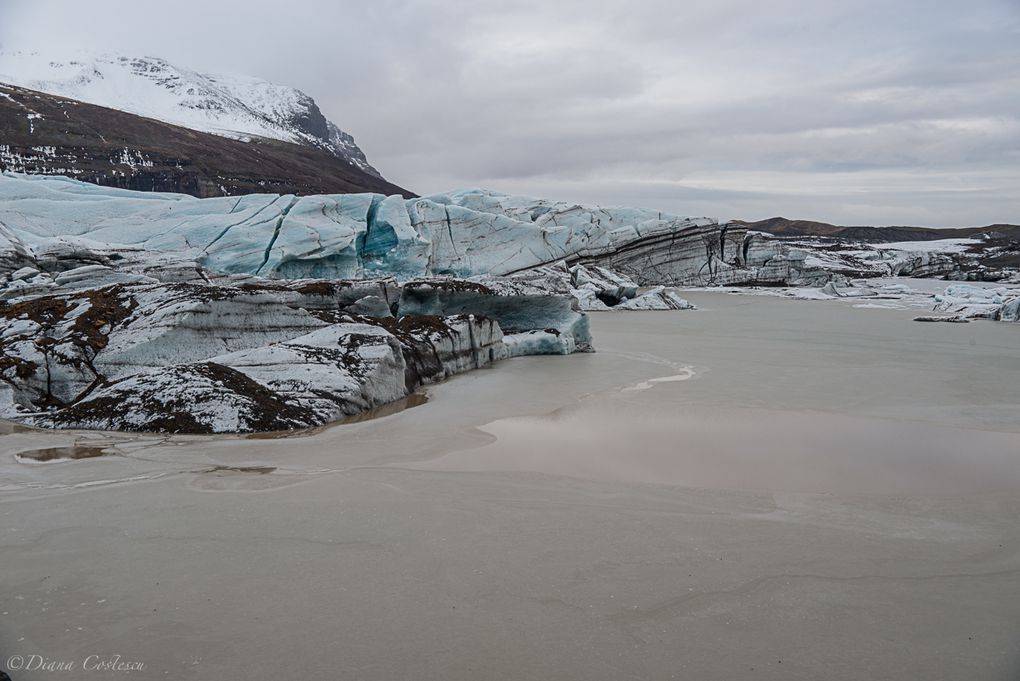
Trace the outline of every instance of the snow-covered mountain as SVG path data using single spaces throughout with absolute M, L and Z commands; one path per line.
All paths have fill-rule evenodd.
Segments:
M 415 194 L 349 163 L 331 151 L 301 144 L 252 137 L 245 141 L 187 128 L 131 113 L 0 82 L 0 169 L 39 175 L 61 175 L 104 186 L 144 191 L 185 193 L 198 197 L 245 195 L 254 192 L 298 195 L 373 192 L 411 197 Z
M 81 54 L 69 59 L 57 59 L 35 52 L 2 52 L 0 56 L 0 82 L 11 84 L 128 112 L 201 131 L 244 140 L 256 137 L 275 139 L 320 148 L 348 161 L 356 167 L 377 177 L 382 177 L 369 163 L 353 137 L 325 118 L 312 98 L 296 89 L 245 76 L 200 73 L 176 66 L 160 58 Z

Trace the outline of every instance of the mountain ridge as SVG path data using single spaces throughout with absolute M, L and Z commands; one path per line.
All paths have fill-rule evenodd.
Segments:
M 367 172 L 322 149 L 270 139 L 244 142 L 179 126 L 121 111 L 0 83 L 0 167 L 11 171 L 49 175 L 65 175 L 98 185 L 145 191 L 177 192 L 203 197 L 257 193 L 274 193 L 295 195 L 372 192 L 412 197 L 416 194 Z
M 364 172 L 382 178 L 350 135 L 324 116 L 313 98 L 297 89 L 249 76 L 204 73 L 176 66 L 162 58 L 80 53 L 69 59 L 52 59 L 35 52 L 0 52 L 0 81 L 22 87 L 122 111 L 199 131 L 247 141 L 256 138 L 273 139 L 317 148 L 344 159 Z

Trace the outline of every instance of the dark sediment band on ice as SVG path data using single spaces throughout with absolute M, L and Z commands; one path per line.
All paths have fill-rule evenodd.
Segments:
M 392 280 L 348 282 L 325 281 L 230 285 L 200 284 L 116 284 L 100 288 L 0 303 L 4 330 L 0 345 L 0 402 L 4 416 L 26 424 L 49 427 L 192 433 L 275 431 L 321 425 L 401 399 L 418 387 L 513 356 L 523 354 L 564 354 L 591 349 L 587 320 L 573 298 L 553 295 L 531 296 L 452 280 L 416 281 L 400 287 Z

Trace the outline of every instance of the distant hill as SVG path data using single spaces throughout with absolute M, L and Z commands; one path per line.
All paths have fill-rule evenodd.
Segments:
M 983 234 L 989 234 L 995 238 L 1020 239 L 1020 225 L 1010 224 L 997 224 L 980 227 L 952 228 L 935 228 L 904 226 L 838 226 L 827 223 L 803 220 L 791 220 L 780 216 L 753 222 L 737 220 L 733 221 L 754 230 L 772 233 L 778 236 L 823 236 L 858 240 L 875 243 L 885 243 L 907 241 L 921 241 L 952 238 L 963 238 Z
M 373 192 L 414 197 L 412 193 L 354 165 L 331 150 L 267 138 L 251 138 L 250 142 L 203 132 L 120 111 L 0 83 L 0 166 L 11 171 L 66 176 L 100 185 L 146 191 L 179 192 L 201 197 L 255 193 L 308 194 Z

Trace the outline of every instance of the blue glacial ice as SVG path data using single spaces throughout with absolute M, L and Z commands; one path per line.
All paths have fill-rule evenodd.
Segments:
M 0 183 L 0 222 L 29 249 L 44 250 L 55 241 L 178 254 L 214 271 L 272 278 L 362 278 L 386 275 L 402 280 L 438 275 L 503 275 L 546 264 L 607 253 L 639 237 L 716 224 L 707 218 L 687 218 L 640 209 L 588 207 L 474 189 L 407 200 L 401 197 L 370 194 L 297 196 L 270 194 L 201 199 L 179 194 L 133 192 L 101 187 L 59 177 L 41 177 L 4 173 Z

